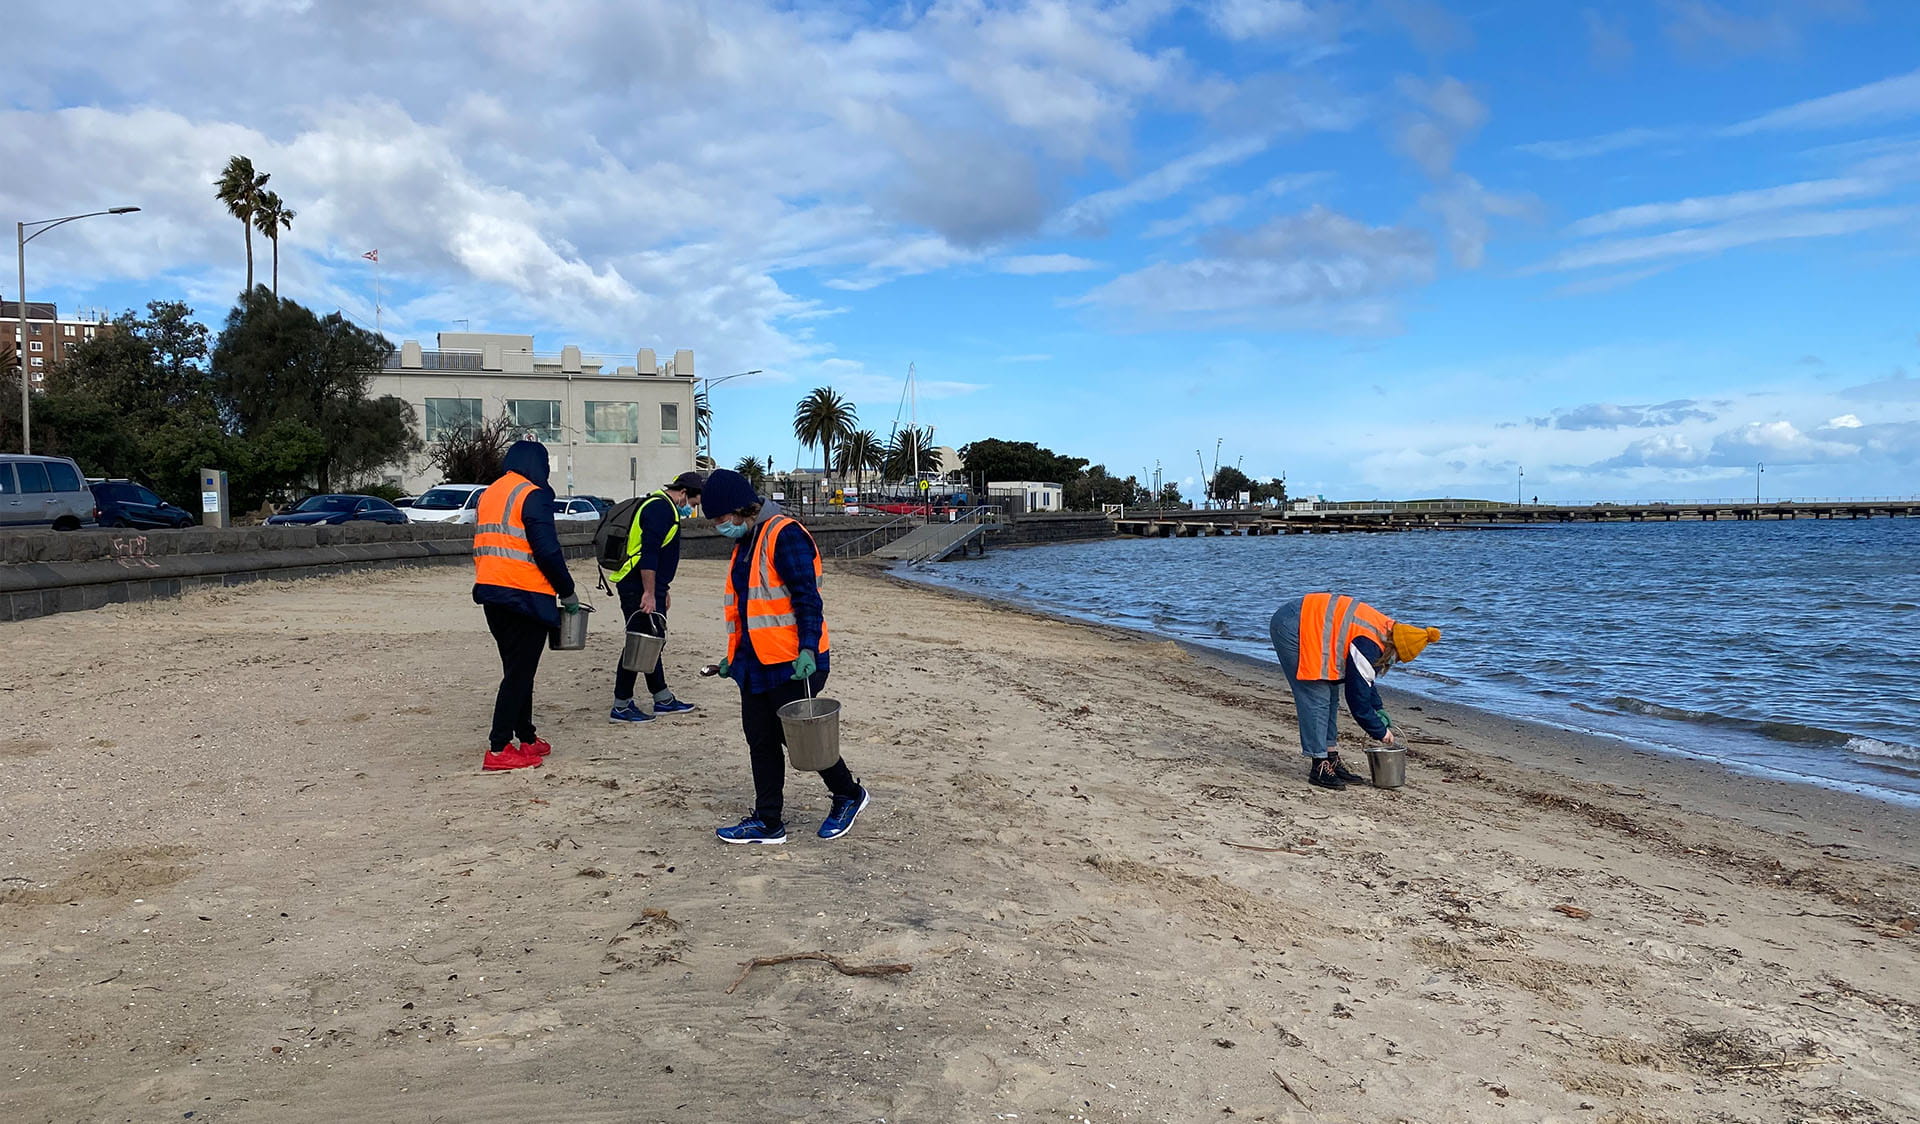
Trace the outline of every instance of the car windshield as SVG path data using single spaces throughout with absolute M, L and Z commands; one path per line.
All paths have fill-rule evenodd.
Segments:
M 351 511 L 358 501 L 358 497 L 342 495 L 318 495 L 303 500 L 294 510 L 298 512 L 328 512 Z
M 415 500 L 411 506 L 417 509 L 434 510 L 455 510 L 461 508 L 472 492 L 467 489 L 433 488 Z

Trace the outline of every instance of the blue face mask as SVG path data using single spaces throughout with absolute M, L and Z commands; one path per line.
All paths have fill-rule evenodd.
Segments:
M 722 534 L 730 539 L 739 540 L 747 536 L 753 526 L 749 523 L 736 523 L 723 521 L 716 523 L 716 529 Z
M 693 514 L 693 509 L 690 505 L 682 504 L 678 506 L 677 511 L 679 518 L 684 519 L 691 518 Z

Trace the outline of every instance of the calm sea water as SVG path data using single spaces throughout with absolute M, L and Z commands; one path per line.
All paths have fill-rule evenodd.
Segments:
M 1113 623 L 1271 660 L 1267 619 L 1284 600 L 1317 589 L 1356 594 L 1399 620 L 1442 627 L 1446 638 L 1387 678 L 1387 685 L 1492 711 L 1613 736 L 1750 770 L 1920 803 L 1920 520 L 1590 525 L 1409 533 L 1115 541 L 993 552 L 984 559 L 911 568 L 909 576 L 1089 620 Z

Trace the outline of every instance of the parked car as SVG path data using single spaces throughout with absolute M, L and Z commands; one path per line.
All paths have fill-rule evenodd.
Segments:
M 390 524 L 405 524 L 408 517 L 385 500 L 370 496 L 343 494 L 323 494 L 309 497 L 288 511 L 270 517 L 265 521 L 269 525 L 292 526 L 335 525 L 350 522 L 376 522 Z
M 479 499 L 487 486 L 476 484 L 440 484 L 418 496 L 406 511 L 406 516 L 410 522 L 447 522 L 473 525 Z
M 409 495 L 407 496 L 402 496 L 392 501 L 396 508 L 405 509 L 411 507 L 418 497 Z
M 99 516 L 95 500 L 75 462 L 67 458 L 0 453 L 0 526 L 50 526 L 56 530 L 72 530 L 97 524 Z
M 179 528 L 193 525 L 195 520 L 192 514 L 169 503 L 144 486 L 125 480 L 103 480 L 91 484 L 90 488 L 96 504 L 98 521 L 102 526 L 141 528 Z
M 559 496 L 554 500 L 554 516 L 556 521 L 597 523 L 601 517 L 602 511 L 594 501 L 593 497 L 581 496 Z

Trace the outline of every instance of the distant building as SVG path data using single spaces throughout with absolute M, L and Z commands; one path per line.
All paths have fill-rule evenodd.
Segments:
M 86 310 L 71 318 L 60 318 L 55 302 L 31 302 L 27 303 L 27 331 L 21 353 L 27 359 L 27 368 L 32 385 L 37 388 L 43 385 L 46 373 L 58 360 L 68 358 L 80 344 L 112 330 L 111 321 L 102 310 Z M 0 340 L 21 344 L 20 303 L 0 301 Z
M 369 385 L 370 395 L 398 397 L 413 407 L 422 440 L 430 445 L 448 429 L 505 416 L 512 420 L 516 435 L 545 443 L 552 459 L 552 484 L 557 494 L 587 494 L 619 499 L 639 495 L 695 467 L 694 355 L 688 349 L 661 363 L 651 349 L 640 349 L 631 359 L 584 356 L 578 347 L 565 346 L 556 354 L 535 354 L 531 334 L 438 333 L 434 350 L 424 350 L 416 340 L 406 340 Z M 386 480 L 414 494 L 443 481 L 423 453 Z
M 1047 512 L 1057 512 L 1063 510 L 1064 486 L 1057 483 L 1024 481 L 990 482 L 986 486 L 987 496 L 1015 500 L 1014 513 L 1019 514 Z

